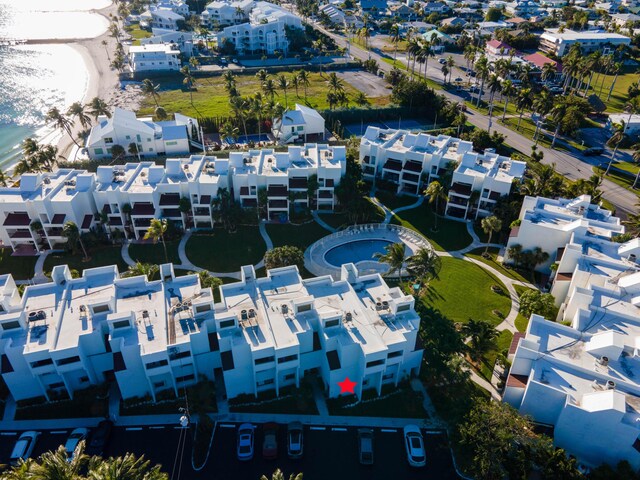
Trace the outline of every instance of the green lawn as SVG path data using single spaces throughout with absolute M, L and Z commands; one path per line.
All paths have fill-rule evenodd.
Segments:
M 129 253 L 133 260 L 142 262 L 143 263 L 160 264 L 165 263 L 165 256 L 163 247 L 161 242 L 156 243 L 147 242 L 143 243 L 129 244 Z M 178 253 L 179 240 L 165 242 L 166 246 L 168 259 L 170 263 L 179 264 L 181 263 Z
M 217 228 L 213 234 L 199 234 L 191 236 L 187 243 L 186 248 L 187 258 L 195 265 L 216 272 L 238 272 L 241 266 L 258 263 L 263 257 L 266 250 L 266 246 L 256 226 L 239 226 L 234 234 Z
M 492 259 L 485 259 L 482 255 L 485 249 L 483 248 L 473 250 L 465 255 L 466 256 L 485 263 L 504 275 L 512 279 L 524 282 L 529 282 L 532 280 L 524 276 L 516 270 L 507 267 L 497 260 L 499 249 L 494 247 L 490 247 L 488 252 Z
M 210 117 L 227 116 L 231 114 L 228 95 L 224 87 L 225 83 L 221 76 L 202 78 L 196 79 L 196 89 L 191 92 L 193 99 L 192 103 L 190 92 L 183 87 L 181 74 L 170 77 L 162 77 L 156 81 L 160 86 L 160 94 L 158 102 L 170 115 L 176 112 L 195 117 Z M 305 102 L 304 89 L 300 87 L 297 96 L 294 87 L 288 89 L 286 103 L 284 93 L 279 88 L 273 101 L 294 108 L 295 103 L 307 104 L 313 108 L 321 110 L 328 109 L 329 105 L 326 99 L 328 75 L 315 72 L 309 72 L 310 85 L 307 89 L 307 97 Z M 243 75 L 237 74 L 236 80 L 239 93 L 244 96 L 251 95 L 262 91 L 260 80 L 253 75 Z M 156 107 L 155 101 L 148 96 L 143 102 L 138 114 L 153 114 Z M 349 98 L 353 99 L 359 91 L 348 83 L 344 82 L 344 89 Z M 371 105 L 384 105 L 389 103 L 388 97 L 370 98 Z M 293 73 L 284 73 L 286 77 L 291 80 Z M 272 79 L 277 83 L 277 76 L 273 75 Z
M 357 401 L 356 395 L 350 395 L 326 400 L 330 415 L 349 416 L 382 417 L 415 418 L 427 418 L 428 416 L 423 407 L 423 399 L 422 395 L 414 391 L 408 386 L 400 386 L 396 388 L 392 386 L 383 386 L 382 392 L 382 396 L 390 395 L 386 398 L 372 399 L 378 394 L 373 390 L 367 390 L 363 392 L 363 402 L 348 408 L 343 407 Z
M 593 89 L 590 93 L 598 94 L 600 91 L 600 86 L 604 78 L 604 87 L 602 90 L 601 98 L 607 106 L 607 112 L 614 113 L 618 112 L 623 112 L 626 104 L 629 100 L 628 89 L 632 82 L 637 81 L 637 73 L 633 70 L 618 76 L 612 94 L 608 102 L 606 99 L 610 88 L 615 77 L 614 75 L 598 76 L 596 85 L 592 85 Z
M 428 203 L 424 203 L 419 207 L 403 211 L 393 217 L 391 221 L 392 224 L 399 224 L 412 229 L 422 234 L 429 239 L 436 250 L 443 251 L 450 251 L 459 250 L 467 246 L 472 242 L 472 237 L 467 233 L 466 223 L 449 220 L 445 218 L 438 218 L 438 230 L 434 232 L 432 228 L 434 224 L 434 216 Z
M 331 226 L 337 229 L 347 225 L 347 219 L 345 214 L 341 213 L 330 213 L 319 213 L 322 220 Z M 331 233 L 328 230 L 327 233 Z
M 500 332 L 500 333 L 496 340 L 496 349 L 489 352 L 483 357 L 481 369 L 479 373 L 483 377 L 488 381 L 491 381 L 492 372 L 498 355 L 507 351 L 513 338 L 513 333 L 507 330 L 505 330 Z
M 417 197 L 405 195 L 398 195 L 392 192 L 380 190 L 376 191 L 376 198 L 382 203 L 389 209 L 393 211 L 398 208 L 407 206 L 415 203 L 418 199 Z
M 34 275 L 34 268 L 38 258 L 37 256 L 12 256 L 12 248 L 2 248 L 0 251 L 0 274 L 5 274 L 12 273 L 14 280 L 24 280 L 31 279 Z
M 635 178 L 631 175 L 625 174 L 611 169 L 609 174 L 604 176 L 609 180 L 624 188 L 633 192 L 640 197 L 640 190 L 636 190 L 632 189 L 633 182 Z M 593 167 L 592 169 L 595 173 L 602 174 L 607 170 L 600 167 Z
M 469 380 L 459 383 L 431 386 L 428 387 L 428 393 L 439 417 L 446 421 L 452 425 L 456 425 L 460 424 L 468 413 L 478 402 L 488 400 L 489 398 L 489 393 L 481 387 Z
M 311 244 L 323 237 L 331 233 L 314 221 L 298 226 L 288 224 L 266 224 L 267 232 L 275 247 L 287 245 L 298 247 L 304 252 Z
M 525 332 L 529 322 L 529 318 L 526 317 L 519 312 L 515 320 L 515 326 L 519 332 Z M 530 288 L 522 286 L 516 285 L 514 287 L 519 297 L 526 291 L 531 290 L 535 290 Z
M 54 266 L 68 264 L 69 268 L 77 270 L 81 273 L 85 269 L 93 268 L 103 266 L 116 264 L 121 273 L 127 270 L 128 266 L 121 257 L 121 246 L 107 246 L 90 249 L 88 253 L 90 257 L 88 261 L 84 261 L 82 254 L 60 253 L 51 254 L 45 259 L 44 272 L 50 272 Z
M 152 33 L 148 31 L 140 29 L 139 23 L 137 22 L 125 27 L 125 31 L 133 37 L 132 45 L 140 45 L 140 39 L 152 37 Z
M 472 318 L 476 320 L 484 320 L 494 325 L 498 325 L 509 312 L 511 307 L 511 301 L 505 286 L 498 279 L 482 268 L 468 261 L 447 257 L 442 257 L 442 268 L 438 278 L 430 283 L 427 292 L 421 299 L 426 306 L 440 310 L 443 315 L 455 322 L 466 322 Z M 501 287 L 504 293 L 494 293 L 491 289 L 492 285 L 497 285 Z M 502 314 L 502 318 L 495 314 L 494 309 Z

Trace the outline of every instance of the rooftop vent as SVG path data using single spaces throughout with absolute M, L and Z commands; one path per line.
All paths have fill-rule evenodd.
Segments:
M 606 356 L 602 356 L 598 359 L 597 360 L 597 364 L 604 367 L 607 367 L 609 362 L 609 358 Z
M 248 317 L 250 318 L 254 318 L 256 315 L 256 311 L 253 309 L 249 309 L 248 313 Z
M 288 312 L 288 305 L 286 304 L 282 304 L 281 306 L 281 310 L 283 314 L 287 314 Z
M 615 389 L 616 384 L 615 383 L 613 380 L 608 380 L 606 384 L 606 388 L 607 390 L 611 390 Z
M 49 184 L 51 183 L 51 179 L 49 177 L 45 177 L 43 180 L 44 184 Z
M 352 320 L 352 313 L 350 312 L 346 312 L 345 317 L 345 321 L 347 322 L 351 322 Z
M 248 315 L 247 310 L 242 310 L 241 313 L 241 320 L 246 320 L 248 319 Z

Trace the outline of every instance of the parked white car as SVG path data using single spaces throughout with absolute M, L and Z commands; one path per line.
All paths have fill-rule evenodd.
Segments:
M 424 467 L 426 464 L 426 456 L 423 438 L 419 427 L 415 425 L 406 425 L 404 429 L 405 447 L 409 464 L 413 467 Z
M 242 461 L 247 461 L 252 459 L 254 454 L 254 433 L 255 427 L 249 423 L 243 423 L 239 428 L 237 434 L 237 458 Z
M 18 439 L 11 454 L 10 460 L 10 464 L 14 466 L 20 463 L 20 461 L 28 459 L 33 451 L 37 438 L 41 433 L 34 431 L 27 431 L 22 433 Z
M 72 431 L 67 440 L 64 446 L 67 453 L 67 458 L 68 462 L 72 462 L 75 456 L 75 451 L 79 443 L 87 438 L 89 432 L 87 428 L 77 428 Z

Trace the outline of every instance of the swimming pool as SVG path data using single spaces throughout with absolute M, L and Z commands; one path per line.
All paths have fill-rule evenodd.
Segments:
M 343 264 L 348 263 L 357 263 L 364 260 L 372 260 L 375 253 L 384 253 L 387 246 L 394 242 L 378 239 L 371 240 L 359 240 L 339 245 L 327 251 L 324 258 L 326 262 L 334 266 L 339 267 Z

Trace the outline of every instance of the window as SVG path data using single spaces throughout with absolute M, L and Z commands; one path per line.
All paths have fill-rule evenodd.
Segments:
M 640 437 L 638 437 L 634 442 L 632 445 L 633 448 L 639 452 L 640 452 Z
M 0 358 L 1 359 L 0 361 L 1 369 L 0 373 L 4 374 L 7 373 L 12 373 L 14 370 L 7 355 L 6 354 L 2 354 Z
M 382 377 L 382 379 L 383 381 L 393 379 L 394 375 L 392 372 L 391 374 L 387 374 Z
M 366 363 L 366 368 L 369 368 L 377 366 L 382 365 L 386 362 L 385 361 L 384 359 L 381 359 L 372 361 Z
M 406 305 L 402 305 L 398 306 L 396 311 L 397 313 L 409 311 L 411 309 L 411 305 L 409 304 L 404 304 Z
M 185 358 L 192 356 L 191 355 L 189 350 L 184 350 L 186 351 L 177 352 L 169 355 L 171 360 L 175 360 Z
M 401 356 L 402 356 L 403 352 L 401 351 L 393 351 L 395 352 L 390 352 L 387 357 L 388 358 L 395 358 Z
M 311 304 L 302 304 L 304 305 L 299 305 L 297 308 L 298 313 L 301 313 L 306 312 L 311 310 Z
M 321 345 L 319 335 L 318 333 L 314 331 L 313 334 L 313 351 L 317 351 L 322 349 Z
M 113 143 L 113 138 L 111 137 L 105 137 L 104 140 L 104 142 L 108 144 L 109 143 Z
M 208 334 L 208 339 L 209 343 L 210 351 L 218 351 L 219 349 L 219 344 L 216 332 L 212 332 Z
M 92 307 L 93 313 L 96 314 L 105 313 L 110 311 L 110 308 L 108 304 L 104 304 L 102 305 L 96 305 Z
M 36 368 L 49 365 L 52 365 L 53 363 L 52 359 L 48 358 L 46 359 L 40 360 L 32 362 L 31 361 L 31 366 L 32 368 Z
M 284 380 L 286 381 L 290 380 L 294 380 L 295 378 L 295 374 L 288 374 L 284 376 Z
M 340 319 L 335 319 L 333 320 L 329 320 L 325 322 L 325 328 L 329 328 L 334 327 L 339 325 L 340 321 Z
M 78 356 L 73 356 L 71 357 L 64 358 L 62 359 L 56 360 L 56 365 L 61 366 L 70 364 L 75 363 L 80 361 L 80 357 Z
M 274 379 L 265 379 L 267 380 L 260 381 L 256 383 L 256 386 L 259 387 L 270 385 L 274 384 Z
M 226 352 L 221 352 L 221 358 L 223 371 L 226 371 L 234 369 L 234 363 L 232 351 L 224 351 Z
M 123 356 L 121 352 L 114 352 L 113 357 L 114 368 L 114 372 L 117 372 L 121 371 L 126 370 L 126 364 L 125 364 Z
M 304 130 L 304 126 L 298 126 L 297 129 L 298 131 L 302 131 Z
M 130 138 L 130 135 L 126 135 L 125 139 L 126 138 L 128 140 L 130 140 L 131 136 Z
M 195 307 L 196 313 L 202 313 L 210 311 L 212 309 L 210 304 L 205 304 L 207 305 L 200 305 Z
M 146 369 L 153 369 L 168 365 L 168 361 L 166 360 L 160 360 L 156 361 L 145 364 Z
M 166 141 L 166 146 L 173 146 L 178 144 L 178 142 L 176 141 Z
M 236 326 L 235 325 L 235 320 L 226 320 L 220 322 L 220 329 L 232 327 Z
M 65 386 L 63 382 L 57 382 L 49 385 L 48 388 L 54 390 L 52 389 L 57 389 L 64 388 Z
M 128 327 L 130 326 L 130 322 L 127 320 L 123 320 L 119 321 L 113 322 L 113 328 L 115 329 Z
M 95 148 L 94 151 L 95 154 L 98 155 L 102 155 L 104 154 L 104 150 L 101 148 Z
M 13 329 L 20 328 L 20 324 L 19 321 L 8 321 L 1 324 L 3 330 L 9 330 Z
M 293 361 L 298 359 L 298 355 L 296 354 L 292 355 L 278 358 L 277 363 L 279 364 L 288 362 Z
M 265 364 L 268 363 L 272 362 L 276 359 L 275 358 L 274 356 L 267 356 L 269 357 L 265 357 L 259 358 L 254 360 L 254 364 L 257 365 Z
M 165 382 L 163 381 L 159 381 L 161 382 L 154 382 L 153 385 L 154 389 L 158 389 L 163 387 L 165 386 Z
M 189 374 L 187 375 L 176 377 L 176 382 L 179 383 L 190 381 L 195 379 L 195 375 L 193 374 Z
M 79 378 L 79 382 L 82 383 L 87 383 L 89 382 L 89 378 L 87 376 L 83 376 Z

